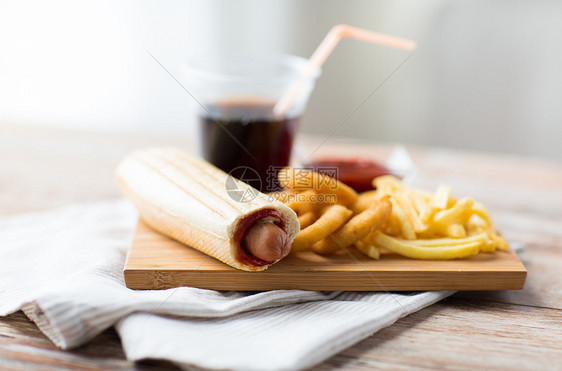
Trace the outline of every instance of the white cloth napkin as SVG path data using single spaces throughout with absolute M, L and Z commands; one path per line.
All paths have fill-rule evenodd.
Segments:
M 118 200 L 82 205 L 74 205 L 53 211 L 17 216 L 0 221 L 0 316 L 22 309 L 59 348 L 68 349 L 81 345 L 108 327 L 116 325 L 127 358 L 133 360 L 149 358 L 166 359 L 181 364 L 213 369 L 269 370 L 302 369 L 322 361 L 401 318 L 450 295 L 452 291 L 412 293 L 383 293 L 319 292 L 283 290 L 258 293 L 246 292 L 222 292 L 184 287 L 175 289 L 135 291 L 124 287 L 122 270 L 137 218 L 137 213 L 128 201 Z

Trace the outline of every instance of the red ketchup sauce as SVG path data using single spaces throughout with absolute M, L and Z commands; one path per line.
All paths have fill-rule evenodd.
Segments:
M 329 168 L 338 168 L 338 174 L 336 178 L 351 187 L 358 192 L 362 192 L 374 189 L 372 182 L 373 178 L 384 175 L 393 175 L 391 171 L 383 165 L 373 160 L 368 159 L 352 158 L 342 159 L 344 158 L 326 158 L 313 161 L 306 165 L 315 167 L 315 171 L 329 175 Z M 322 167 L 326 168 L 323 173 Z
M 247 230 L 260 220 L 268 217 L 272 217 L 278 219 L 273 223 L 286 232 L 285 227 L 285 220 L 277 210 L 271 209 L 263 209 L 258 211 L 257 211 L 241 220 L 235 233 L 233 238 L 236 246 L 237 259 L 241 263 L 254 266 L 262 266 L 272 264 L 274 261 L 266 261 L 249 254 L 242 245 L 242 240 Z

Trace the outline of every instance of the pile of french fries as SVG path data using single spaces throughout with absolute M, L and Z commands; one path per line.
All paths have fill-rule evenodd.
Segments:
M 496 231 L 486 208 L 480 203 L 468 197 L 457 199 L 451 196 L 451 187 L 442 185 L 433 193 L 404 185 L 398 178 L 391 176 L 384 176 L 373 179 L 373 184 L 376 190 L 362 193 L 353 207 L 354 212 L 359 212 L 373 199 L 389 196 L 392 204 L 392 212 L 381 228 L 370 233 L 362 242 L 372 250 L 382 248 L 415 259 L 444 260 L 468 257 L 483 252 L 491 253 L 497 250 L 507 250 L 507 243 Z
M 311 249 L 318 254 L 329 254 L 352 246 L 372 259 L 380 259 L 381 248 L 414 259 L 441 260 L 464 258 L 483 252 L 489 253 L 507 249 L 507 243 L 495 230 L 487 210 L 483 205 L 469 198 L 456 199 L 452 197 L 450 187 L 442 185 L 433 193 L 407 186 L 394 176 L 381 176 L 373 180 L 374 190 L 358 194 L 345 184 L 327 176 L 308 170 L 299 169 L 297 174 L 295 169 L 285 168 L 279 174 L 279 181 L 285 190 L 277 192 L 271 196 L 284 202 L 297 213 L 302 229 L 293 243 L 292 251 Z

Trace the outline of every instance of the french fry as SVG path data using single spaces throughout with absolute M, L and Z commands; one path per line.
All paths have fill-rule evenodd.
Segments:
M 507 249 L 508 247 L 508 245 L 506 241 L 500 236 L 496 234 L 495 233 L 492 237 L 493 240 L 495 244 L 495 248 L 502 251 Z
M 413 225 L 406 215 L 404 211 L 394 198 L 391 198 L 392 206 L 392 211 L 395 216 L 399 221 L 401 227 L 401 231 L 402 235 L 405 239 L 412 240 L 416 239 L 416 233 Z
M 377 247 L 371 244 L 366 243 L 362 241 L 356 241 L 354 245 L 360 252 L 369 257 L 376 260 L 380 259 L 380 249 Z
M 427 230 L 428 226 L 421 221 L 417 213 L 417 211 L 413 203 L 410 198 L 406 196 L 405 192 L 395 192 L 392 196 L 403 211 L 405 215 L 409 220 L 414 230 L 414 232 L 418 233 Z
M 493 238 L 491 238 L 487 235 L 485 233 L 486 237 L 486 238 L 483 245 L 480 248 L 480 252 L 491 253 L 495 252 L 496 250 L 496 245 L 497 245 Z
M 451 195 L 451 188 L 448 186 L 444 185 L 440 185 L 435 193 L 435 194 L 432 200 L 431 205 L 433 208 L 440 210 L 446 209 L 448 205 L 449 199 Z
M 367 242 L 373 243 L 376 246 L 385 248 L 391 251 L 410 258 L 426 260 L 445 260 L 463 258 L 475 255 L 479 252 L 479 248 L 483 243 L 479 241 L 471 242 L 459 245 L 447 246 L 436 246 L 428 247 L 416 245 L 410 241 L 394 238 L 383 234 L 377 231 L 373 235 L 373 239 Z
M 408 189 L 412 191 L 414 193 L 420 195 L 425 199 L 428 204 L 430 204 L 434 196 L 434 193 L 421 189 L 414 187 L 408 187 Z
M 402 184 L 400 180 L 394 176 L 390 175 L 385 175 L 374 178 L 372 184 L 377 190 L 379 194 L 390 194 L 402 188 Z
M 473 207 L 472 205 L 472 210 L 475 214 L 479 216 L 484 220 L 485 220 L 487 224 L 491 224 L 491 219 L 488 211 L 482 203 L 478 202 L 474 202 Z
M 440 211 L 435 214 L 433 218 L 433 222 L 446 230 L 448 225 L 456 223 L 463 224 L 467 221 L 471 214 L 465 212 L 473 207 L 474 201 L 470 198 L 463 198 L 457 202 L 454 206 L 448 209 Z M 461 221 L 461 217 L 462 218 L 466 219 Z
M 364 238 L 373 230 L 379 227 L 390 214 L 392 210 L 392 206 L 387 196 L 381 199 L 372 207 L 357 215 L 352 218 L 334 233 L 329 235 L 312 246 L 313 251 L 322 254 L 327 254 L 332 253 L 343 247 L 347 247 Z
M 466 231 L 463 225 L 459 224 L 451 224 L 446 227 L 446 235 L 453 238 L 461 238 L 466 237 Z
M 326 208 L 326 209 L 319 219 L 307 227 L 301 230 L 293 242 L 291 251 L 298 251 L 306 249 L 312 246 L 317 242 L 334 232 L 343 225 L 352 214 L 352 211 L 340 205 L 333 205 Z
M 400 222 L 393 213 L 386 220 L 381 227 L 381 229 L 384 233 L 389 235 L 396 236 L 400 235 L 401 231 L 401 226 Z
M 418 246 L 427 247 L 435 247 L 450 246 L 461 245 L 469 243 L 476 242 L 484 243 L 489 240 L 487 235 L 484 233 L 464 238 L 441 238 L 423 239 L 419 239 L 409 242 Z
M 432 208 L 429 204 L 429 198 L 422 194 L 413 190 L 408 190 L 407 194 L 412 201 L 416 209 L 419 216 L 419 220 L 426 225 L 427 230 L 427 224 L 433 216 L 434 212 Z
M 475 213 L 471 215 L 468 219 L 466 223 L 466 227 L 469 234 L 473 232 L 479 233 L 480 232 L 486 229 L 490 224 L 479 215 Z

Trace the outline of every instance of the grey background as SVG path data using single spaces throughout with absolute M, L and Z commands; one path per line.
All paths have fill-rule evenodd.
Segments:
M 344 23 L 418 40 L 419 48 L 349 119 L 334 135 L 367 139 L 524 154 L 562 160 L 562 3 L 554 1 L 412 1 L 391 1 L 249 0 L 77 2 L 69 1 L 0 1 L 0 123 L 69 126 L 80 129 L 196 132 L 186 95 L 144 51 L 171 47 L 190 52 L 209 55 L 226 50 L 288 53 L 308 57 L 332 25 Z M 302 128 L 304 132 L 326 135 L 340 124 L 406 57 L 407 53 L 345 39 L 325 65 L 323 73 L 311 98 Z

